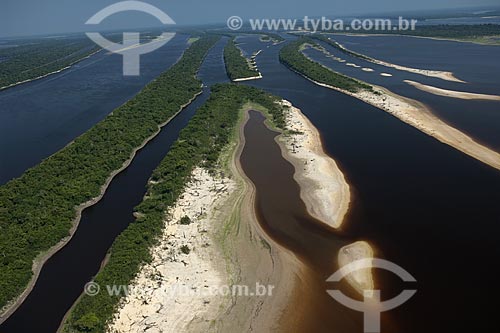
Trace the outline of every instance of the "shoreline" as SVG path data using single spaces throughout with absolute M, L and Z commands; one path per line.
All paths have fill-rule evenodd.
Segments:
M 283 134 L 277 137 L 277 141 L 282 151 L 282 156 L 295 167 L 294 179 L 299 184 L 301 200 L 305 203 L 307 210 L 310 215 L 324 224 L 336 230 L 341 229 L 343 223 L 350 206 L 351 197 L 350 188 L 343 173 L 338 167 L 334 159 L 326 154 L 318 130 L 300 110 L 284 99 L 282 103 L 289 108 L 286 118 L 287 130 L 302 132 L 302 134 L 294 134 L 287 138 Z M 373 258 L 373 248 L 367 241 L 358 241 L 340 248 L 338 255 L 339 269 L 348 264 L 361 259 Z M 346 277 L 349 284 L 359 293 L 363 296 L 363 290 L 374 290 L 374 278 L 371 269 L 362 269 L 351 273 Z M 301 144 L 297 145 L 297 139 L 301 140 Z
M 289 67 L 289 69 L 313 83 L 320 86 L 337 91 L 358 99 L 379 109 L 386 112 L 429 136 L 434 138 L 444 144 L 446 144 L 467 155 L 500 171 L 500 153 L 493 150 L 477 142 L 471 137 L 446 123 L 433 114 L 429 108 L 420 102 L 403 97 L 393 93 L 387 89 L 376 85 L 371 85 L 377 94 L 366 91 L 362 91 L 355 93 L 322 83 L 318 82 L 295 70 Z
M 344 51 L 354 56 L 373 63 L 379 65 L 392 68 L 399 70 L 422 75 L 429 77 L 439 78 L 443 80 L 462 83 L 466 83 L 466 82 L 454 76 L 454 73 L 445 71 L 430 70 L 424 69 L 420 69 L 399 65 L 373 58 L 369 56 L 352 51 L 348 49 L 341 44 L 335 41 L 329 40 L 335 43 L 340 48 Z
M 359 241 L 345 246 L 340 249 L 338 255 L 339 269 L 355 261 L 366 259 L 374 259 L 374 250 L 366 241 Z M 369 298 L 373 297 L 373 291 L 375 287 L 374 277 L 371 268 L 363 268 L 352 272 L 346 276 L 347 282 L 362 296 L 369 297 Z M 369 291 L 365 294 L 364 290 Z
M 239 78 L 231 80 L 233 82 L 241 82 L 253 80 L 262 79 L 263 77 L 262 73 L 261 73 L 256 65 L 257 64 L 252 64 L 252 62 L 255 62 L 256 57 L 263 51 L 261 50 L 260 50 L 253 54 L 250 59 L 246 58 L 244 55 L 242 50 L 240 48 L 241 57 L 245 58 L 248 64 L 248 66 L 250 70 L 254 70 L 259 74 L 255 76 Z
M 306 205 L 309 214 L 330 227 L 337 229 L 341 227 L 350 205 L 351 197 L 349 186 L 343 174 L 334 160 L 325 153 L 318 130 L 298 108 L 293 107 L 290 102 L 283 100 L 283 104 L 289 108 L 286 117 L 287 130 L 291 130 L 293 134 L 283 134 L 279 136 L 278 143 L 282 151 L 282 156 L 294 166 L 295 170 L 294 178 L 300 186 L 302 199 Z
M 133 293 L 122 298 L 114 319 L 107 329 L 111 331 L 128 332 L 145 331 L 152 328 L 165 332 L 195 330 L 206 331 L 210 325 L 227 306 L 227 298 L 218 294 L 210 294 L 211 288 L 220 288 L 224 285 L 229 285 L 220 249 L 214 245 L 213 229 L 217 227 L 216 223 L 225 211 L 224 206 L 229 202 L 237 183 L 228 177 L 211 175 L 207 169 L 196 167 L 191 174 L 191 179 L 174 206 L 170 208 L 164 220 L 165 226 L 159 243 L 150 250 L 153 260 L 141 267 L 138 274 L 131 283 L 133 290 L 138 289 L 138 294 Z M 184 225 L 179 222 L 185 216 L 189 216 L 191 223 Z
M 84 60 L 89 58 L 94 55 L 102 51 L 102 49 L 100 49 L 88 55 L 75 61 L 64 67 L 58 70 L 33 78 L 17 82 L 6 86 L 0 87 L 0 91 L 2 91 L 23 84 L 39 80 L 52 75 L 60 73 L 66 70 L 71 68 L 74 65 Z
M 338 33 L 336 34 L 349 36 L 368 37 L 372 36 L 379 37 L 390 36 L 409 37 L 422 39 L 426 39 L 440 41 L 447 41 L 463 43 L 470 43 L 478 45 L 492 46 L 496 46 L 500 45 L 500 44 L 496 43 L 490 43 L 478 41 L 473 39 L 469 40 L 465 39 L 438 37 L 422 36 L 413 35 L 395 34 L 366 34 L 344 33 Z M 493 35 L 491 36 L 480 36 L 483 37 L 489 38 L 493 37 L 494 38 L 499 36 Z
M 427 85 L 414 81 L 408 80 L 402 81 L 422 91 L 430 93 L 434 95 L 445 97 L 460 99 L 467 100 L 481 100 L 500 101 L 500 96 L 496 95 L 483 94 L 458 91 L 444 89 L 433 86 Z
M 268 244 L 272 242 L 261 229 L 256 217 L 254 208 L 255 190 L 242 171 L 239 160 L 244 145 L 243 128 L 247 120 L 247 112 L 245 109 L 235 129 L 235 136 L 219 158 L 222 163 L 215 176 L 198 167 L 192 171 L 193 179 L 203 178 L 202 181 L 193 180 L 187 184 L 182 194 L 166 216 L 164 233 L 160 244 L 151 249 L 153 262 L 144 266 L 131 284 L 135 287 L 144 287 L 149 290 L 139 298 L 134 295 L 123 298 L 110 328 L 122 332 L 134 332 L 154 328 L 165 332 L 214 330 L 231 332 L 243 328 L 253 330 L 260 327 L 265 330 L 276 324 L 276 315 L 269 315 L 281 311 L 288 303 L 290 285 L 295 279 L 285 282 L 284 276 L 294 276 L 290 265 L 283 265 L 283 252 Z M 199 297 L 182 297 L 160 293 L 180 283 L 192 290 L 203 290 L 207 287 L 243 285 L 251 288 L 257 282 L 266 285 L 274 285 L 280 296 L 271 298 L 242 297 L 215 295 Z M 179 262 L 172 262 L 166 244 L 177 246 L 183 243 L 193 249 L 188 255 L 180 254 L 183 260 Z M 182 215 L 197 216 L 195 223 L 185 226 L 175 223 Z M 201 244 L 207 243 L 208 238 L 211 245 L 198 252 Z M 160 281 L 152 279 L 147 276 L 161 276 Z M 146 287 L 156 283 L 152 292 Z M 289 263 L 294 261 L 291 254 Z
M 98 203 L 103 197 L 112 181 L 117 175 L 126 170 L 136 156 L 137 152 L 143 148 L 153 139 L 158 135 L 164 126 L 165 126 L 178 115 L 200 95 L 204 92 L 201 91 L 196 94 L 173 115 L 168 120 L 163 123 L 158 125 L 157 131 L 152 135 L 144 140 L 142 144 L 133 150 L 128 160 L 125 161 L 120 168 L 112 172 L 101 188 L 100 194 L 96 197 L 80 205 L 75 207 L 76 217 L 72 222 L 72 226 L 69 231 L 69 235 L 61 240 L 61 241 L 46 251 L 38 255 L 33 261 L 32 272 L 33 270 L 33 276 L 25 289 L 17 298 L 13 300 L 11 304 L 7 304 L 1 312 L 0 319 L 0 324 L 7 320 L 19 307 L 29 295 L 35 286 L 44 264 L 55 254 L 66 246 L 72 238 L 77 229 L 80 222 L 81 216 L 84 210 Z
M 236 247 L 244 261 L 240 261 L 242 270 L 238 273 L 240 281 L 250 281 L 257 277 L 265 280 L 270 284 L 275 286 L 272 297 L 250 304 L 234 303 L 235 312 L 222 319 L 227 323 L 233 321 L 225 327 L 230 333 L 243 327 L 251 331 L 278 331 L 278 326 L 283 331 L 289 331 L 297 325 L 298 318 L 285 318 L 290 305 L 298 296 L 295 291 L 300 280 L 307 274 L 304 264 L 296 257 L 294 253 L 274 241 L 263 229 L 257 217 L 255 207 L 256 190 L 255 186 L 245 173 L 241 164 L 241 155 L 246 142 L 244 133 L 244 129 L 249 119 L 249 110 L 263 111 L 253 107 L 244 107 L 242 118 L 239 122 L 237 136 L 237 147 L 231 160 L 231 169 L 237 173 L 245 187 L 245 195 L 242 199 L 241 208 L 242 223 L 235 227 L 240 235 L 248 234 L 247 243 L 253 245 L 254 250 L 258 250 L 260 254 L 252 256 L 248 249 Z M 243 321 L 235 315 L 239 311 L 244 311 Z

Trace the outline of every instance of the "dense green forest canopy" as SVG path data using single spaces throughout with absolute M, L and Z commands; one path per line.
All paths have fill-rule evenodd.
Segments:
M 119 169 L 130 157 L 133 151 L 158 131 L 158 126 L 174 115 L 201 90 L 201 82 L 195 76 L 206 53 L 217 41 L 219 37 L 212 36 L 202 38 L 191 45 L 177 63 L 149 84 L 138 94 L 68 146 L 27 171 L 19 178 L 15 179 L 0 187 L 0 308 L 18 296 L 26 287 L 32 276 L 32 261 L 40 254 L 48 250 L 67 236 L 76 216 L 76 207 L 98 196 L 102 187 L 113 172 Z
M 231 80 L 235 80 L 245 78 L 258 76 L 259 72 L 255 69 L 251 67 L 250 60 L 245 57 L 242 52 L 236 45 L 233 38 L 226 45 L 224 49 L 224 59 L 227 72 Z
M 367 90 L 372 90 L 371 86 L 367 84 L 336 72 L 306 57 L 302 52 L 302 48 L 307 44 L 317 46 L 317 44 L 310 38 L 303 37 L 288 44 L 281 49 L 279 57 L 281 62 L 293 70 L 315 81 L 342 89 L 352 92 L 357 92 L 364 89 Z
M 311 38 L 324 42 L 342 52 L 355 57 L 365 60 L 370 60 L 370 58 L 362 54 L 351 51 L 343 47 L 337 42 L 333 40 L 327 36 L 319 34 L 315 34 L 310 36 Z
M 109 261 L 94 279 L 100 286 L 113 285 L 128 285 L 138 272 L 142 264 L 151 260 L 150 249 L 157 241 L 163 230 L 165 213 L 175 202 L 182 192 L 194 168 L 199 165 L 212 170 L 219 168 L 218 162 L 220 153 L 233 136 L 242 106 L 249 101 L 259 104 L 266 108 L 272 117 L 271 121 L 277 127 L 283 129 L 285 125 L 282 106 L 277 103 L 280 99 L 256 88 L 233 84 L 220 84 L 212 87 L 210 98 L 196 113 L 180 134 L 178 140 L 174 143 L 169 152 L 154 172 L 151 178 L 154 182 L 149 182 L 147 195 L 142 203 L 135 209 L 138 217 L 115 241 L 110 251 Z M 83 295 L 73 309 L 65 325 L 64 332 L 104 332 L 108 321 L 112 318 L 120 299 L 120 295 L 111 296 L 104 291 L 93 297 Z
M 232 38 L 239 36 L 246 35 L 260 35 L 262 40 L 265 41 L 271 41 L 275 43 L 277 43 L 285 41 L 285 40 L 282 36 L 277 33 L 270 32 L 266 31 L 257 31 L 247 30 L 249 31 L 229 32 L 230 31 L 224 32 L 220 32 L 212 31 L 209 33 L 213 34 L 217 34 L 225 36 Z
M 356 30 L 349 31 L 349 33 L 358 34 L 389 34 L 406 35 L 426 37 L 433 37 L 457 39 L 470 39 L 487 36 L 500 36 L 500 25 L 496 24 L 487 24 L 469 25 L 417 25 L 415 30 L 360 30 L 354 31 Z
M 42 37 L 35 39 L 21 39 L 11 40 L 0 47 L 0 89 L 14 84 L 46 75 L 65 68 L 80 61 L 100 49 L 94 42 L 84 35 L 74 35 L 66 37 Z M 155 31 L 148 33 L 142 33 L 141 40 L 145 41 L 157 37 L 162 31 Z M 112 33 L 107 33 L 104 37 L 115 42 L 121 42 L 122 34 Z
M 0 88 L 13 84 L 45 75 L 66 67 L 100 49 L 94 42 L 85 37 L 80 37 L 76 38 L 48 38 L 17 42 L 13 42 L 0 49 Z

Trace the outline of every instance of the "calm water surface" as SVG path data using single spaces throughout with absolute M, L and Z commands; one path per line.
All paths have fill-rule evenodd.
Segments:
M 303 111 L 322 134 L 325 149 L 336 160 L 347 177 L 353 193 L 351 212 L 342 230 L 334 236 L 350 240 L 366 240 L 374 245 L 378 256 L 392 261 L 400 265 L 416 277 L 418 292 L 408 303 L 390 313 L 399 332 L 493 332 L 496 328 L 495 298 L 500 297 L 500 292 L 494 288 L 496 281 L 492 265 L 500 260 L 500 249 L 497 245 L 500 241 L 499 225 L 500 219 L 500 172 L 485 165 L 445 145 L 373 107 L 343 94 L 314 85 L 280 64 L 278 58 L 279 46 L 270 47 L 257 41 L 249 41 L 241 47 L 265 49 L 256 61 L 265 78 L 250 83 L 289 100 Z M 398 293 L 404 288 L 377 270 L 377 284 L 382 287 L 382 298 Z M 334 327 L 325 326 L 324 330 L 334 331 Z M 329 314 L 335 318 L 337 313 L 332 309 Z M 275 237 L 281 243 L 286 244 L 284 240 Z M 319 267 L 310 262 L 312 269 Z
M 209 88 L 205 87 L 203 93 L 190 105 L 162 129 L 162 131 L 139 152 L 129 167 L 114 178 L 101 201 L 83 212 L 80 224 L 74 236 L 66 246 L 47 261 L 33 290 L 26 300 L 12 316 L 0 326 L 0 332 L 5 333 L 44 332 L 51 333 L 56 331 L 64 315 L 82 292 L 84 286 L 99 270 L 101 263 L 114 240 L 133 220 L 133 208 L 141 202 L 146 191 L 146 184 L 152 172 L 168 152 L 171 145 L 197 109 L 205 102 L 209 95 Z M 224 38 L 208 54 L 198 75 L 206 85 L 228 81 L 221 54 L 226 40 Z

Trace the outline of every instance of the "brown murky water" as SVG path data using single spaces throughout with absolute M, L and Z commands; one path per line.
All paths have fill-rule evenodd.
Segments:
M 346 308 L 335 301 L 327 294 L 326 289 L 338 288 L 351 297 L 359 298 L 352 289 L 344 282 L 336 286 L 324 281 L 337 270 L 337 255 L 340 248 L 354 241 L 347 239 L 325 227 L 320 222 L 309 215 L 303 202 L 300 197 L 300 187 L 293 178 L 294 166 L 282 157 L 280 148 L 275 139 L 278 133 L 269 129 L 264 123 L 265 117 L 257 111 L 249 111 L 249 119 L 244 128 L 245 144 L 240 159 L 243 170 L 256 187 L 256 200 L 255 207 L 258 219 L 264 230 L 273 240 L 294 252 L 307 268 L 305 279 L 302 279 L 296 293 L 299 297 L 289 307 L 286 314 L 288 318 L 300 318 L 298 326 L 293 329 L 298 332 L 363 332 L 362 314 Z M 383 332 L 394 332 L 393 324 L 388 317 L 382 316 Z

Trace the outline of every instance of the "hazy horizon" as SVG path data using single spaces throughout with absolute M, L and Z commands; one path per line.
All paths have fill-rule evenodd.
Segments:
M 323 0 L 311 0 L 306 3 L 298 2 L 292 6 L 289 1 L 279 0 L 271 2 L 263 0 L 255 0 L 251 2 L 237 3 L 230 0 L 216 0 L 210 3 L 199 0 L 186 0 L 181 3 L 156 0 L 145 1 L 159 8 L 168 14 L 179 26 L 191 26 L 224 23 L 228 17 L 235 15 L 240 16 L 244 19 L 255 18 L 296 18 L 306 16 L 322 16 L 337 17 L 353 15 L 368 15 L 418 11 L 457 11 L 469 8 L 498 7 L 498 0 L 482 0 L 478 1 L 462 0 L 425 0 L 410 4 L 394 0 L 383 0 L 375 2 L 364 0 L 350 1 L 348 4 Z M 89 0 L 83 3 L 72 0 L 51 0 L 44 3 L 34 0 L 7 0 L 1 5 L 0 18 L 0 37 L 16 37 L 36 35 L 51 35 L 61 33 L 76 33 L 90 30 L 85 23 L 90 17 L 103 8 L 119 1 L 111 0 Z M 99 26 L 99 31 L 112 30 L 155 27 L 160 25 L 158 20 L 146 14 L 137 12 L 130 12 L 116 14 L 108 18 Z

